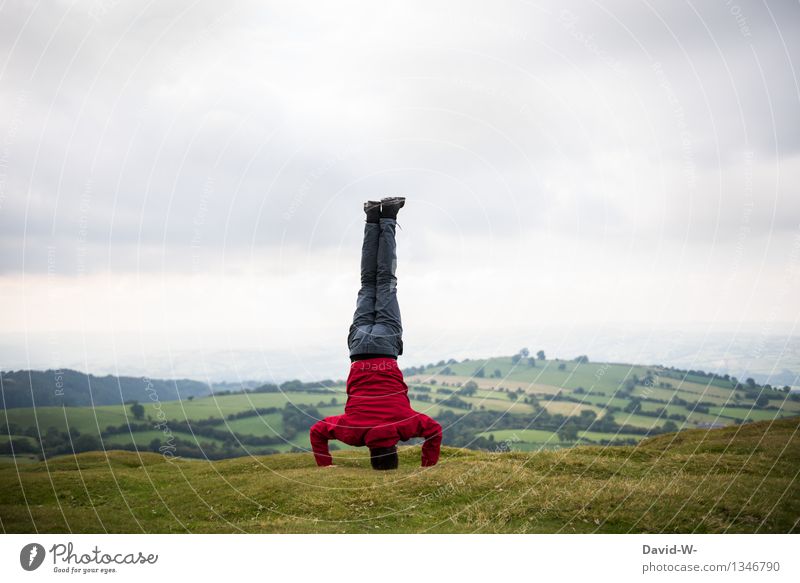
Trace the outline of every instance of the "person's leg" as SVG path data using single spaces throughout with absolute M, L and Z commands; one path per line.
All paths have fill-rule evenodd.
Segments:
M 375 304 L 375 324 L 372 331 L 375 336 L 375 342 L 383 347 L 382 352 L 387 349 L 395 356 L 403 354 L 402 331 L 402 325 L 399 304 L 397 298 L 397 286 L 396 269 L 397 263 L 395 230 L 396 232 L 396 218 L 380 218 L 380 235 L 377 258 L 377 277 L 376 286 L 377 292 Z
M 379 244 L 380 227 L 376 219 L 376 214 L 365 207 L 367 214 L 367 221 L 364 228 L 361 257 L 361 285 L 357 297 L 356 307 L 348 334 L 348 346 L 351 355 L 358 353 L 371 351 L 369 345 L 365 344 L 375 320 L 375 307 L 377 292 L 376 288 L 377 278 L 377 256 Z
M 361 286 L 358 292 L 355 312 L 353 318 L 353 326 L 373 325 L 375 319 L 375 309 L 377 274 L 377 257 L 379 242 L 379 234 L 380 228 L 377 223 L 365 223 L 361 257 Z

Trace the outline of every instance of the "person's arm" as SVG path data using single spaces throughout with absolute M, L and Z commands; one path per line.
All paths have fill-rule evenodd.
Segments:
M 331 418 L 326 418 L 315 423 L 310 430 L 310 441 L 317 465 L 322 467 L 332 465 L 332 458 L 329 452 L 328 441 L 335 438 L 332 429 L 332 424 L 327 420 Z
M 426 439 L 422 446 L 422 456 L 421 466 L 433 466 L 438 462 L 442 437 L 441 425 L 433 419 L 426 415 L 420 414 L 420 435 Z

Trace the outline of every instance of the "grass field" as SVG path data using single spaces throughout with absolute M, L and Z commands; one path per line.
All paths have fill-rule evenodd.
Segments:
M 0 444 L 7 443 L 12 440 L 16 441 L 20 440 L 25 441 L 34 446 L 37 442 L 37 440 L 28 436 L 20 435 L 8 435 L 0 434 Z
M 479 433 L 483 437 L 492 436 L 496 443 L 503 442 L 510 451 L 534 451 L 542 448 L 567 447 L 582 443 L 589 443 L 600 444 L 602 440 L 620 440 L 633 439 L 639 442 L 644 436 L 634 434 L 586 431 L 578 431 L 579 440 L 573 441 L 564 441 L 553 431 L 530 429 L 505 429 Z
M 666 410 L 665 416 L 676 414 L 686 416 L 689 424 L 710 423 L 731 423 L 734 419 L 730 417 L 719 416 L 715 413 L 702 413 L 688 410 L 684 407 L 677 405 L 665 405 L 660 403 L 648 402 L 642 403 L 642 411 L 647 412 L 654 412 L 662 410 Z
M 638 442 L 645 438 L 644 436 L 635 434 L 605 432 L 581 431 L 577 434 L 584 440 L 590 442 L 598 443 L 602 440 L 623 440 L 632 439 Z
M 480 435 L 487 437 L 492 435 L 497 442 L 506 442 L 511 450 L 517 449 L 517 445 L 521 443 L 552 443 L 561 441 L 555 432 L 543 430 L 527 429 L 507 429 L 481 433 Z
M 38 458 L 33 455 L 0 455 L 0 466 L 6 465 L 11 466 L 17 465 L 23 463 L 38 463 Z
M 124 434 L 120 434 L 104 437 L 103 440 L 106 449 L 111 449 L 113 446 L 126 444 L 134 442 L 139 446 L 145 446 L 154 439 L 158 439 L 164 442 L 165 438 L 163 431 L 154 430 L 150 431 L 143 431 Z M 209 444 L 214 443 L 220 446 L 223 442 L 220 440 L 200 435 L 194 436 L 189 433 L 179 432 L 172 432 L 174 436 L 192 443 L 203 444 Z
M 226 422 L 225 427 L 236 433 L 255 435 L 280 435 L 283 430 L 283 423 L 281 413 L 276 413 L 259 416 L 247 417 Z
M 766 420 L 770 420 L 791 415 L 793 413 L 773 410 L 760 410 L 755 408 L 745 407 L 709 407 L 709 413 L 716 415 L 720 415 L 734 419 L 750 419 L 755 421 Z
M 695 429 L 643 439 L 637 446 L 611 447 L 581 445 L 567 449 L 498 453 L 445 448 L 438 466 L 419 468 L 419 447 L 402 447 L 400 470 L 374 473 L 363 452 L 335 452 L 336 468 L 316 468 L 311 454 L 287 454 L 216 461 L 169 460 L 155 453 L 95 452 L 53 458 L 47 462 L 8 464 L 0 475 L 0 522 L 5 533 L 68 533 L 127 532 L 136 533 L 291 532 L 375 533 L 398 532 L 659 533 L 799 533 L 800 500 L 796 484 L 800 450 L 800 419 L 795 418 L 708 430 Z

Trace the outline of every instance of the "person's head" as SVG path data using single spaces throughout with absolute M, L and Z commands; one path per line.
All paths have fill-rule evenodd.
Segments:
M 389 470 L 398 468 L 399 463 L 396 446 L 389 447 L 370 448 L 370 459 L 373 470 Z

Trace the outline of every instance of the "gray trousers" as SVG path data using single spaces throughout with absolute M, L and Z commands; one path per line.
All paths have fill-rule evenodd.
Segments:
M 397 299 L 396 256 L 396 219 L 381 218 L 378 223 L 365 223 L 361 260 L 361 286 L 357 296 L 356 308 L 348 335 L 349 355 L 369 353 L 397 356 L 403 353 L 401 316 Z

